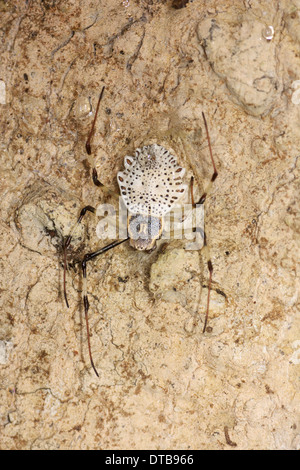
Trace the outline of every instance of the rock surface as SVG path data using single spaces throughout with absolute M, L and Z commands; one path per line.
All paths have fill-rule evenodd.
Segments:
M 104 1 L 84 0 L 29 2 L 0 2 L 1 59 L 0 70 L 1 168 L 1 204 L 0 235 L 1 261 L 0 384 L 1 449 L 262 449 L 300 449 L 299 422 L 300 322 L 299 318 L 300 150 L 300 106 L 297 93 L 300 76 L 299 39 L 300 0 L 227 1 L 119 0 Z M 207 187 L 212 171 L 201 111 L 205 112 L 219 175 L 205 203 L 205 226 L 214 272 L 208 333 L 202 334 L 208 276 L 204 252 L 185 250 L 179 240 L 164 242 L 150 254 L 136 252 L 125 243 L 87 265 L 92 353 L 101 378 L 95 376 L 89 362 L 81 296 L 82 284 L 78 262 L 85 254 L 108 242 L 96 237 L 97 218 L 89 213 L 74 234 L 68 257 L 71 264 L 67 275 L 69 310 L 63 302 L 63 239 L 70 231 L 82 207 L 106 202 L 118 206 L 114 199 L 92 184 L 90 163 L 84 148 L 102 86 L 106 87 L 91 148 L 100 180 L 113 191 L 118 190 L 116 175 L 122 168 L 124 156 L 133 154 L 135 148 L 156 142 L 175 152 L 179 162 L 198 182 L 197 195 Z

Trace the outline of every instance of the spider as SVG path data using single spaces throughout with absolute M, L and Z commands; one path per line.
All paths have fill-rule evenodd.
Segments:
M 182 198 L 188 187 L 183 182 L 183 177 L 185 173 L 185 169 L 177 164 L 177 159 L 165 148 L 156 144 L 151 144 L 135 150 L 135 157 L 129 156 L 124 157 L 124 170 L 119 172 L 117 176 L 121 196 L 128 211 L 127 226 L 127 234 L 125 238 L 114 241 L 96 251 L 85 254 L 81 263 L 83 282 L 83 299 L 89 357 L 91 365 L 97 377 L 99 376 L 92 357 L 89 324 L 88 318 L 89 304 L 87 289 L 87 263 L 99 256 L 125 242 L 129 241 L 131 247 L 137 250 L 149 252 L 155 250 L 157 240 L 161 238 L 164 225 L 164 218 Z M 213 171 L 209 184 L 199 201 L 195 202 L 193 193 L 194 177 L 191 177 L 190 184 L 191 201 L 193 210 L 203 205 L 213 183 L 216 179 L 218 174 L 213 156 L 207 123 L 204 113 L 202 113 Z M 191 230 L 203 238 L 203 249 L 207 249 L 207 264 L 209 275 L 206 311 L 203 329 L 203 334 L 207 327 L 212 279 L 213 267 L 208 251 L 206 235 L 202 228 L 195 226 Z M 65 239 L 63 248 L 64 254 L 64 267 L 63 284 L 64 296 L 67 307 L 69 308 L 66 290 L 67 250 L 71 243 L 73 231 L 82 220 L 87 212 L 95 213 L 95 208 L 88 205 L 83 208 L 73 229 Z M 100 106 L 103 96 L 105 87 L 103 86 L 98 101 L 91 129 L 86 142 L 86 151 L 91 161 L 91 142 L 95 127 Z M 95 166 L 93 166 L 92 174 L 93 183 L 106 192 L 113 193 L 98 178 Z

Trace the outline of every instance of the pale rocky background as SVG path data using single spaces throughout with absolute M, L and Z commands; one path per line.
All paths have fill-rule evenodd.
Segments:
M 299 307 L 300 161 L 300 0 L 237 0 L 223 1 L 146 0 L 0 1 L 1 47 L 0 82 L 1 147 L 1 204 L 0 447 L 9 449 L 299 449 L 299 385 L 300 351 Z M 93 143 L 99 177 L 112 189 L 117 191 L 116 176 L 126 154 L 132 155 L 135 148 L 154 140 L 170 147 L 177 153 L 179 162 L 205 187 L 212 173 L 201 111 L 205 111 L 219 175 L 205 204 L 206 229 L 214 270 L 210 315 L 207 333 L 202 334 L 208 278 L 204 253 L 185 250 L 177 240 L 149 254 L 136 252 L 125 243 L 89 264 L 88 281 L 92 351 L 100 379 L 95 376 L 89 362 L 81 296 L 82 286 L 78 264 L 70 266 L 67 279 L 70 310 L 65 307 L 62 294 L 63 259 L 62 243 L 84 205 L 115 202 L 93 185 L 84 146 L 102 85 L 106 86 Z M 83 254 L 107 243 L 95 237 L 96 218 L 88 214 L 69 251 L 69 261 L 82 259 Z

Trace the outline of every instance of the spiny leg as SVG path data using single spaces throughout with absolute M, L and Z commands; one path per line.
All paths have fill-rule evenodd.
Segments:
M 86 263 L 91 260 L 98 256 L 119 245 L 123 243 L 129 239 L 129 237 L 122 240 L 117 240 L 94 252 L 86 254 L 83 259 L 82 263 L 83 285 L 83 295 L 84 309 L 86 325 L 87 333 L 88 346 L 90 361 L 95 374 L 99 377 L 99 375 L 93 361 L 91 349 L 90 338 L 90 334 L 88 316 L 89 304 L 87 292 L 87 276 Z
M 99 187 L 103 187 L 104 186 L 98 179 L 97 173 L 96 169 L 94 165 L 94 162 L 91 156 L 92 155 L 91 146 L 91 142 L 94 132 L 101 100 L 102 100 L 103 95 L 105 87 L 104 85 L 100 93 L 98 101 L 94 118 L 91 129 L 86 142 L 86 151 L 89 157 L 90 163 L 91 163 L 93 167 L 92 174 L 92 178 L 95 185 Z
M 63 245 L 64 263 L 63 285 L 64 291 L 64 296 L 67 307 L 69 308 L 69 305 L 67 297 L 66 288 L 66 282 L 67 260 L 67 250 L 71 242 L 73 232 L 74 232 L 77 227 L 81 222 L 87 211 L 94 213 L 95 213 L 95 208 L 91 207 L 93 206 L 86 206 L 81 210 L 80 215 L 77 221 L 74 225 L 70 233 L 65 240 Z
M 200 227 L 195 227 L 193 228 L 193 232 L 200 233 L 200 235 L 203 239 L 203 242 L 202 253 L 205 253 L 205 256 L 207 260 L 207 265 L 209 273 L 208 290 L 207 301 L 205 317 L 203 329 L 203 333 L 205 333 L 208 320 L 209 310 L 210 301 L 210 297 L 212 281 L 213 266 L 210 257 L 210 253 L 209 248 L 207 244 L 207 239 L 205 231 Z M 191 185 L 191 191 L 193 188 L 192 183 Z M 193 200 L 193 195 L 192 198 Z
M 94 161 L 92 157 L 91 142 L 93 135 L 94 135 L 95 127 L 98 115 L 100 104 L 101 103 L 105 88 L 105 86 L 103 86 L 101 91 L 99 97 L 91 129 L 87 139 L 85 147 L 86 147 L 86 151 L 88 155 L 89 161 L 92 167 L 92 177 L 93 183 L 98 187 L 102 187 L 103 191 L 111 195 L 118 197 L 120 195 L 119 194 L 106 187 L 98 178 L 97 170 L 96 170 Z
M 200 198 L 198 204 L 202 204 L 204 203 L 207 196 L 211 190 L 212 185 L 213 183 L 216 179 L 218 175 L 218 174 L 214 160 L 211 145 L 209 133 L 206 119 L 204 114 L 202 111 L 202 115 L 204 122 L 208 143 L 211 160 L 213 167 L 214 171 L 209 184 Z
M 82 262 L 82 267 L 84 284 L 83 288 L 84 296 L 84 305 L 88 342 L 89 353 L 91 364 L 97 376 L 99 376 L 92 359 L 89 328 L 88 315 L 89 304 L 87 295 L 86 276 L 86 262 L 103 253 L 128 240 L 127 238 L 120 241 L 116 241 L 95 252 L 88 254 L 86 254 Z M 93 181 L 95 185 L 102 188 L 106 192 L 114 196 L 119 196 L 119 194 L 112 191 L 99 181 L 97 173 L 92 156 L 91 146 L 91 142 L 93 135 L 97 118 L 100 105 L 105 88 L 104 85 L 100 93 L 92 126 L 86 142 L 86 149 L 92 168 L 93 166 L 92 175 Z M 65 239 L 63 247 L 64 253 L 64 274 L 63 278 L 64 290 L 64 296 L 67 307 L 69 308 L 69 305 L 66 292 L 66 281 L 67 259 L 67 249 L 71 243 L 72 235 L 75 229 L 82 220 L 87 211 L 95 213 L 95 209 L 91 206 L 85 206 L 81 211 L 78 219 L 76 223 L 67 238 Z
M 204 232 L 204 241 L 203 250 L 206 251 L 206 256 L 208 260 L 207 262 L 207 266 L 209 271 L 208 292 L 207 299 L 206 311 L 203 329 L 203 333 L 205 333 L 208 320 L 209 310 L 210 301 L 210 297 L 212 281 L 213 266 L 210 258 L 210 254 L 209 249 L 207 243 L 207 239 L 205 231 Z
M 208 290 L 206 311 L 203 329 L 203 333 L 205 333 L 207 325 L 209 312 L 210 298 L 212 279 L 213 267 L 208 246 L 207 241 L 206 233 L 199 227 L 195 227 L 194 232 L 200 231 L 203 237 L 203 247 L 202 251 L 204 251 L 206 255 L 207 261 L 207 265 L 209 273 Z M 210 138 L 206 119 L 204 113 L 202 112 L 208 143 L 211 160 L 213 167 L 214 171 L 208 186 L 200 198 L 198 204 L 204 204 L 207 196 L 211 190 L 212 184 L 216 179 L 218 175 L 212 152 Z M 191 187 L 191 200 L 193 208 L 196 208 L 196 204 L 194 200 L 193 189 L 194 178 L 192 175 L 190 189 Z

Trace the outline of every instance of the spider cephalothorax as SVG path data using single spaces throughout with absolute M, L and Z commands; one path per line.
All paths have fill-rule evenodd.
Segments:
M 134 215 L 129 215 L 127 223 L 128 233 L 130 240 L 130 245 L 135 249 L 142 251 L 153 251 L 156 247 L 156 242 L 161 236 L 163 229 L 163 218 L 150 215 L 136 214 Z

